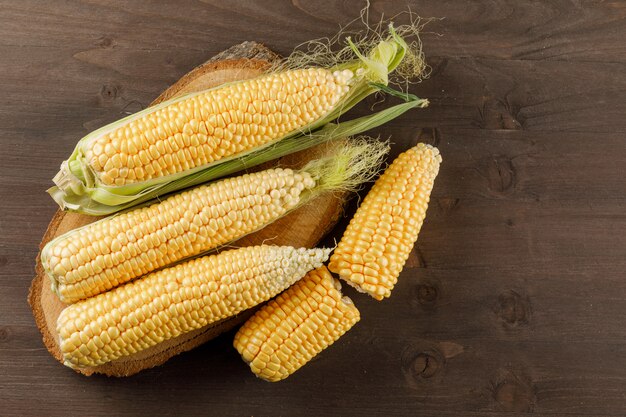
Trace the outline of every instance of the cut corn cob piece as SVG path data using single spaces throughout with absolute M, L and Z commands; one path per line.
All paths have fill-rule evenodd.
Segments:
M 424 220 L 435 178 L 438 174 L 441 158 L 438 149 L 426 144 L 421 143 L 397 157 L 376 182 L 361 204 L 346 230 L 332 256 L 328 268 L 359 290 L 367 293 L 379 300 L 389 296 L 415 243 Z
M 52 289 L 64 303 L 72 303 L 98 294 L 162 267 L 223 245 L 261 228 L 274 221 L 321 192 L 339 189 L 348 190 L 357 187 L 375 174 L 388 146 L 379 142 L 353 139 L 338 149 L 333 156 L 311 162 L 300 171 L 277 168 L 227 179 L 180 193 L 147 207 L 136 209 L 92 223 L 56 238 L 45 246 L 41 255 L 42 264 L 52 283 Z
M 274 382 L 284 379 L 296 371 L 327 347 L 333 343 L 359 321 L 360 313 L 348 297 L 342 297 L 340 284 L 323 266 L 310 272 L 301 280 L 260 309 L 240 329 L 235 336 L 234 346 L 254 373 L 260 378 Z
M 155 272 L 143 278 L 110 291 L 69 306 L 61 312 L 57 322 L 57 329 L 65 365 L 73 368 L 98 366 L 113 360 L 144 350 L 161 342 L 237 314 L 271 298 L 291 285 L 312 269 L 319 267 L 328 257 L 329 249 L 298 249 L 291 247 L 255 246 L 228 251 L 215 255 L 197 259 Z
M 380 40 L 365 57 L 352 44 L 354 60 L 345 62 L 346 50 L 339 54 L 337 65 L 331 68 L 313 67 L 277 70 L 255 79 L 235 82 L 167 101 L 99 129 L 81 139 L 69 159 L 61 164 L 61 169 L 54 179 L 56 186 L 47 190 L 62 207 L 89 213 L 94 204 L 110 206 L 109 213 L 148 197 L 152 198 L 190 185 L 185 177 L 194 176 L 194 182 L 200 177 L 207 182 L 206 171 L 232 159 L 243 158 L 278 141 L 311 133 L 335 119 L 373 92 L 386 90 L 388 73 L 400 65 L 410 47 L 391 27 L 386 40 Z M 405 97 L 416 106 L 426 107 L 428 101 Z M 100 215 L 108 209 L 97 207 Z M 277 153 L 265 155 L 279 157 Z

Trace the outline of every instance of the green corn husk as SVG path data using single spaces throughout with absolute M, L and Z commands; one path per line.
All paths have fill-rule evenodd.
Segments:
M 415 107 L 425 107 L 429 102 L 413 96 L 394 91 L 387 87 L 389 73 L 398 67 L 410 48 L 390 25 L 387 39 L 377 43 L 367 56 L 363 56 L 352 42 L 347 40 L 358 59 L 333 66 L 331 71 L 349 69 L 355 74 L 355 79 L 348 92 L 335 108 L 325 116 L 303 128 L 262 146 L 182 172 L 120 186 L 106 186 L 100 182 L 84 156 L 85 150 L 92 141 L 129 122 L 174 103 L 207 91 L 198 92 L 161 103 L 96 130 L 79 141 L 70 158 L 61 165 L 61 169 L 53 180 L 56 185 L 47 191 L 62 209 L 93 215 L 110 214 L 133 206 L 170 192 L 225 176 L 243 169 L 310 147 L 328 140 L 357 134 L 386 122 Z M 362 118 L 336 124 L 331 123 L 366 97 L 378 91 L 388 93 L 404 98 L 407 102 Z

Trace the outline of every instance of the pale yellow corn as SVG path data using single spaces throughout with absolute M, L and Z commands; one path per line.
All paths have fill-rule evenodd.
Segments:
M 431 146 L 421 143 L 397 157 L 376 182 L 359 207 L 332 256 L 328 268 L 352 285 L 379 300 L 389 296 L 412 249 L 424 220 L 435 178 L 438 174 L 441 158 L 438 149 Z
M 328 257 L 329 249 L 297 249 L 290 247 L 256 246 L 247 247 L 197 259 L 153 273 L 143 278 L 110 291 L 69 306 L 61 312 L 56 324 L 65 365 L 73 368 L 97 366 L 122 357 L 136 353 L 169 339 L 237 314 L 271 298 L 291 285 L 312 269 L 319 267 Z
M 260 228 L 282 216 L 300 202 L 302 192 L 316 185 L 309 173 L 277 168 L 227 179 L 171 196 L 163 201 L 144 208 L 132 210 L 116 216 L 106 218 L 66 234 L 47 245 L 42 253 L 42 261 L 53 285 L 53 289 L 64 303 L 72 303 L 101 293 L 164 266 L 222 245 Z
M 332 72 L 323 68 L 310 68 L 279 72 L 253 79 L 235 83 L 186 98 L 134 119 L 86 144 L 84 152 L 87 162 L 101 183 L 108 186 L 120 186 L 186 171 L 261 146 L 306 126 L 330 112 L 349 90 L 348 83 L 353 75 L 350 70 Z
M 334 279 L 324 266 L 308 273 L 304 278 L 257 311 L 240 329 L 234 338 L 234 346 L 257 376 L 268 381 L 280 381 L 296 371 L 349 330 L 360 318 L 360 313 L 348 297 L 342 297 L 340 283 Z

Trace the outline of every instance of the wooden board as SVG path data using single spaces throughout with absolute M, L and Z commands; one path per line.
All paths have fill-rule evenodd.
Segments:
M 337 222 L 346 194 L 325 193 L 274 223 L 231 244 L 237 247 L 264 243 L 302 247 L 314 247 L 324 235 Z M 244 42 L 225 51 L 194 69 L 162 93 L 152 104 L 192 92 L 209 88 L 231 81 L 252 78 L 259 75 L 278 56 L 262 45 L 252 42 Z M 167 341 L 136 354 L 113 361 L 98 367 L 84 368 L 77 371 L 86 375 L 97 373 L 113 376 L 128 376 L 163 363 L 173 356 L 193 348 L 240 324 L 254 312 L 253 308 L 234 317 L 217 322 Z M 37 324 L 42 334 L 45 346 L 58 361 L 63 362 L 56 330 L 56 321 L 65 306 L 50 289 L 50 281 L 41 264 L 39 252 L 36 261 L 36 276 L 33 280 L 28 298 Z M 71 230 L 90 223 L 100 218 L 58 210 L 53 217 L 40 244 L 40 250 L 52 239 Z M 332 153 L 337 143 L 322 145 L 309 150 L 286 156 L 276 161 L 272 161 L 253 169 L 258 170 L 279 164 L 284 167 L 299 168 L 309 160 Z
M 257 380 L 232 346 L 232 331 L 161 365 L 127 378 L 83 377 L 58 364 L 44 346 L 26 301 L 38 245 L 55 209 L 44 190 L 78 139 L 92 129 L 146 106 L 165 88 L 208 57 L 243 40 L 260 40 L 283 55 L 304 40 L 331 35 L 354 18 L 364 1 L 209 1 L 0 0 L 0 287 L 0 414 L 4 417 L 151 417 L 155 416 L 424 417 L 622 417 L 626 415 L 626 214 L 626 41 L 625 1 L 435 0 L 371 1 L 370 17 L 390 16 L 408 7 L 423 17 L 446 17 L 429 24 L 421 39 L 433 74 L 410 91 L 432 100 L 429 109 L 411 112 L 370 133 L 391 139 L 393 156 L 420 140 L 439 146 L 444 159 L 420 239 L 392 297 L 380 303 L 343 286 L 361 312 L 363 320 L 316 359 L 283 382 L 272 384 Z M 354 200 L 326 242 L 339 238 L 356 205 Z M 349 117 L 368 112 L 375 99 L 350 111 Z

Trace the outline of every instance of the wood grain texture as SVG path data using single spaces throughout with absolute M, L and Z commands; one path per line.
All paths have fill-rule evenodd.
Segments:
M 269 384 L 255 379 L 232 348 L 232 331 L 159 367 L 125 379 L 85 378 L 61 367 L 45 350 L 25 300 L 40 239 L 56 207 L 43 190 L 77 140 L 88 131 L 146 106 L 165 88 L 208 57 L 241 41 L 258 40 L 284 55 L 299 41 L 334 34 L 338 26 L 356 18 L 358 3 L 335 1 L 134 1 L 0 1 L 0 230 L 0 402 L 3 416 L 131 415 L 308 416 L 499 416 L 535 414 L 553 416 L 622 416 L 626 414 L 626 279 L 626 197 L 626 123 L 626 4 L 622 1 L 530 1 L 494 0 L 408 1 L 372 0 L 371 18 L 395 13 L 407 4 L 422 16 L 446 17 L 430 24 L 421 39 L 434 74 L 411 91 L 432 100 L 430 109 L 409 113 L 371 133 L 392 136 L 394 156 L 420 139 L 439 146 L 444 159 L 420 239 L 391 299 L 380 303 L 344 288 L 362 312 L 362 321 L 327 351 L 283 383 Z M 339 237 L 349 218 L 343 218 L 326 243 Z M 366 112 L 373 99 L 351 112 L 354 116 Z M 350 216 L 354 202 L 345 211 Z

